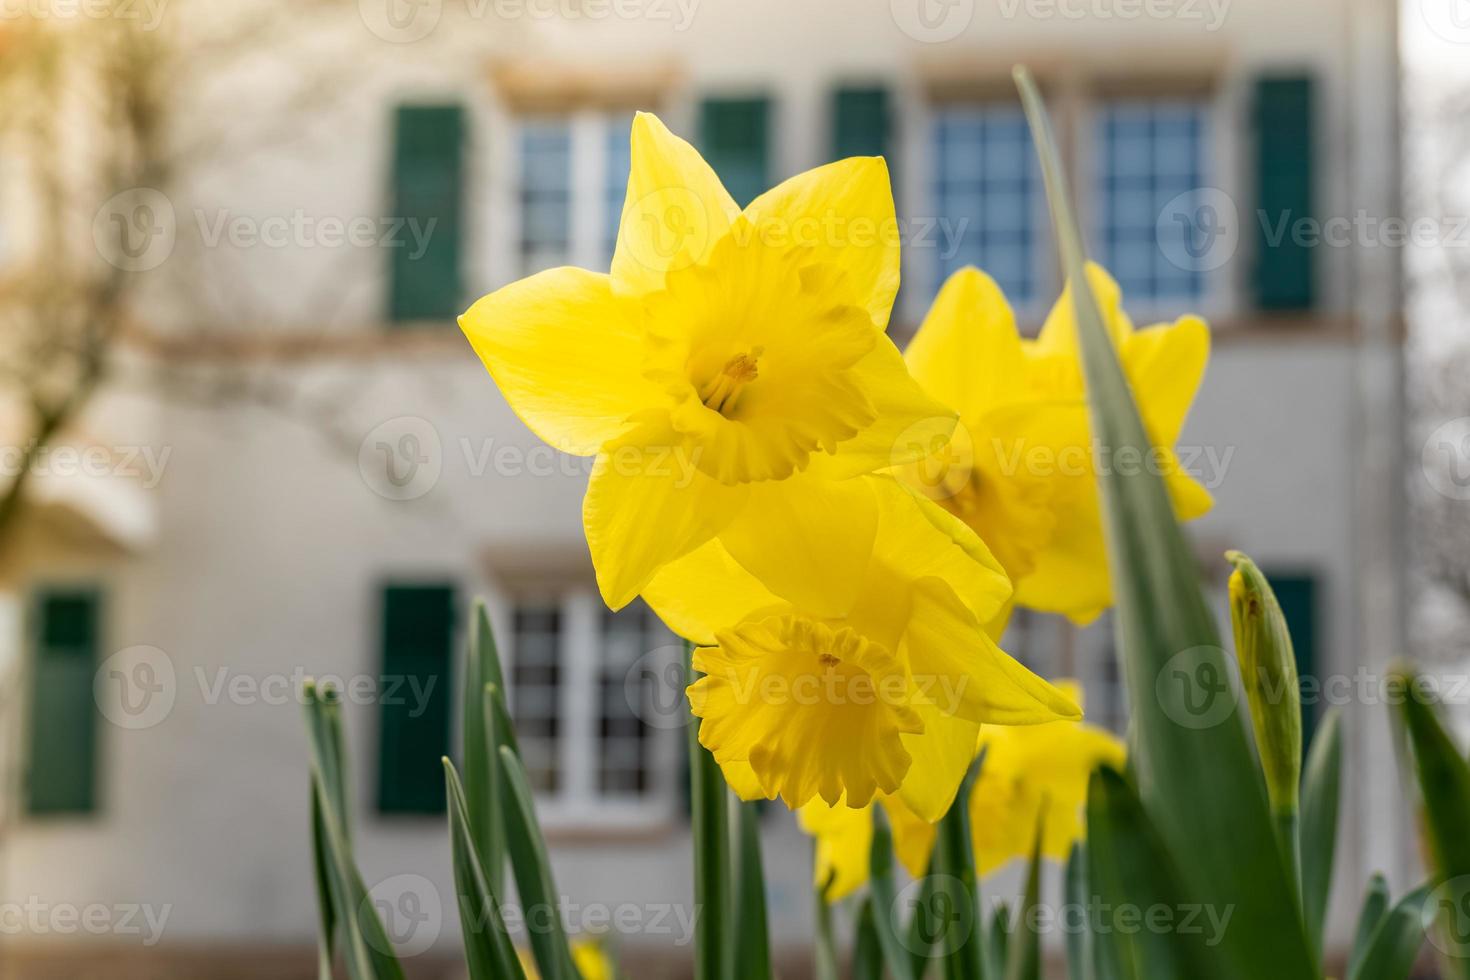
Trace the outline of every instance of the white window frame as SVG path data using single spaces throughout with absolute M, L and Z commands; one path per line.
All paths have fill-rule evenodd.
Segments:
M 605 607 L 594 587 L 576 587 L 506 597 L 503 603 L 502 655 L 511 713 L 514 717 L 516 645 L 513 614 L 519 605 L 555 605 L 560 612 L 557 763 L 559 788 L 553 794 L 537 794 L 538 815 L 548 830 L 646 831 L 649 827 L 670 824 L 677 819 L 681 776 L 679 746 L 685 729 L 650 726 L 650 752 L 647 790 L 640 796 L 608 796 L 599 791 L 602 654 L 601 624 Z M 671 633 L 669 646 L 656 648 L 655 657 L 673 664 L 679 654 Z
M 605 248 L 605 233 L 608 219 L 606 193 L 608 157 L 607 144 L 609 126 L 627 116 L 631 124 L 631 110 L 584 108 L 560 112 L 526 112 L 513 116 L 512 192 L 509 198 L 510 275 L 500 278 L 511 281 L 528 273 L 522 266 L 521 248 L 523 224 L 521 201 L 521 141 L 525 124 L 529 122 L 562 121 L 568 128 L 570 145 L 568 250 L 565 264 L 600 272 L 608 271 L 611 259 Z

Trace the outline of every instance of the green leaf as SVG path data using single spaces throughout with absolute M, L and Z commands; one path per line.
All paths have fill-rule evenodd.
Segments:
M 1010 907 L 1003 903 L 999 903 L 994 910 L 986 933 L 985 946 L 986 977 L 994 980 L 1005 976 L 1008 963 L 1011 932 Z
M 522 762 L 509 745 L 499 749 L 502 784 L 506 791 L 505 820 L 507 849 L 522 905 L 533 954 L 543 980 L 579 980 L 560 916 L 560 907 L 543 838 L 535 817 L 532 794 Z
M 755 803 L 743 803 L 731 792 L 728 797 L 731 818 L 734 822 L 732 844 L 734 850 L 735 892 L 735 922 L 734 935 L 739 939 L 734 944 L 734 977 L 744 980 L 770 980 L 771 974 L 766 903 L 760 841 L 759 808 Z
M 1195 559 L 1177 522 L 1161 478 L 1151 466 L 1111 465 L 1100 476 L 1109 560 L 1116 604 L 1117 648 L 1134 715 L 1131 765 L 1137 775 L 1139 793 L 1168 851 L 1180 857 L 1182 897 L 1192 903 L 1236 910 L 1224 941 L 1212 957 L 1238 976 L 1303 980 L 1317 976 L 1296 897 L 1295 875 L 1288 872 L 1276 841 L 1261 776 L 1239 710 L 1237 688 L 1219 683 L 1232 675 L 1212 614 L 1202 595 Z M 1063 172 L 1042 101 L 1028 73 L 1018 68 L 1017 80 L 1040 156 L 1064 271 L 1072 292 L 1094 439 L 1107 460 L 1147 460 L 1152 449 L 1085 273 L 1085 253 L 1062 176 Z M 1229 699 L 1224 718 L 1201 717 L 1222 693 Z M 1210 684 L 1203 692 L 1174 688 L 1177 679 Z M 1208 693 L 1208 703 L 1187 698 Z
M 728 825 L 727 786 L 714 756 L 698 741 L 699 726 L 693 723 L 688 727 L 692 832 L 694 848 L 695 898 L 697 912 L 695 944 L 695 980 L 735 980 L 729 932 L 733 915 L 734 888 L 731 879 L 730 833 Z M 692 647 L 686 644 L 686 674 L 691 684 L 695 675 L 689 663 Z
M 332 907 L 332 920 L 341 928 L 343 958 L 350 980 L 403 980 L 403 972 L 367 889 L 355 865 L 347 833 L 345 776 L 346 768 L 345 746 L 341 728 L 339 702 L 330 689 L 319 690 L 309 682 L 304 690 L 311 751 L 314 833 L 321 856 L 315 863 L 319 881 L 324 880 Z M 330 949 L 319 956 L 319 962 L 332 956 Z
M 1355 936 L 1350 958 L 1350 969 L 1355 969 L 1366 954 L 1374 934 L 1387 912 L 1390 904 L 1390 895 L 1387 880 L 1380 874 L 1375 873 L 1371 878 L 1363 900 L 1355 930 Z
M 1093 974 L 1092 970 L 1091 947 L 1092 939 L 1088 917 L 1084 913 L 1080 927 L 1067 930 L 1065 938 L 1068 969 L 1068 980 L 1091 980 Z M 1085 851 L 1080 843 L 1074 843 L 1069 853 L 1064 873 L 1065 910 L 1087 910 L 1090 906 L 1088 899 L 1088 888 Z
M 1025 890 L 1019 912 L 1019 919 L 1013 931 L 1007 962 L 1005 980 L 1041 980 L 1041 937 L 1036 925 L 1036 916 L 1040 901 L 1040 879 L 1042 863 L 1042 843 L 1043 823 L 1038 819 L 1035 841 L 1029 863 Z
M 1429 887 L 1425 885 L 1401 899 L 1388 914 L 1381 918 L 1377 926 L 1370 935 L 1362 956 L 1349 971 L 1348 980 L 1404 980 L 1409 976 L 1424 938 L 1423 915 L 1425 903 L 1429 893 Z
M 1323 929 L 1330 893 L 1337 835 L 1342 761 L 1341 712 L 1334 708 L 1324 715 L 1309 750 L 1303 780 L 1299 841 L 1301 859 L 1303 912 L 1311 947 L 1320 960 L 1323 954 Z
M 1470 767 L 1440 720 L 1421 683 L 1421 676 L 1407 669 L 1396 670 L 1389 680 L 1401 696 L 1399 716 L 1408 735 L 1424 812 L 1424 821 L 1434 874 L 1435 898 L 1430 904 L 1446 941 L 1461 955 L 1450 957 L 1460 977 L 1470 977 L 1470 942 L 1458 938 L 1463 930 L 1457 927 L 1470 891 L 1470 815 Z M 1446 915 L 1457 917 L 1454 922 L 1447 921 Z
M 490 884 L 499 892 L 503 883 L 505 857 L 497 758 L 500 741 L 495 726 L 488 722 L 494 716 L 486 704 L 486 687 L 504 690 L 503 672 L 485 604 L 477 599 L 472 617 L 471 633 L 466 652 L 462 731 L 464 776 L 463 784 L 471 833 L 483 861 L 483 867 Z
M 884 809 L 881 805 L 871 807 L 874 823 L 870 854 L 870 894 L 874 909 L 874 924 L 883 957 L 892 980 L 914 980 L 910 956 L 900 935 L 900 926 L 896 919 L 898 902 L 895 880 L 892 832 Z M 916 915 L 922 911 L 916 908 Z
M 336 924 L 333 899 L 332 873 L 328 863 L 328 847 L 323 812 L 318 800 L 316 788 L 316 779 L 312 778 L 309 783 L 312 842 L 312 858 L 315 888 L 318 904 L 319 928 L 318 955 L 318 980 L 333 980 L 333 965 L 335 957 L 335 944 Z
M 933 907 L 937 871 L 934 862 L 934 856 L 931 861 L 924 878 L 919 882 L 920 889 L 907 927 L 905 944 L 911 955 L 913 980 L 922 980 L 928 969 L 932 953 L 932 944 L 922 911 Z
M 1088 876 L 1101 915 L 1121 915 L 1124 909 L 1166 908 L 1181 916 L 1194 904 L 1180 897 L 1184 894 L 1178 870 L 1132 786 L 1117 772 L 1102 766 L 1091 776 L 1087 806 Z M 1118 976 L 1140 980 L 1158 977 L 1223 978 L 1243 975 L 1232 973 L 1207 943 L 1220 938 L 1201 930 L 1129 928 L 1121 921 L 1105 921 L 1096 941 L 1111 946 L 1106 959 L 1116 966 Z M 1195 921 L 1217 921 L 1226 911 L 1195 908 Z M 1228 927 L 1239 910 L 1229 910 Z M 1228 936 L 1229 928 L 1220 930 Z
M 485 872 L 471 825 L 465 791 L 451 762 L 446 757 L 443 761 L 445 771 L 452 857 L 467 966 L 471 980 L 524 980 L 524 974 L 504 922 L 498 894 Z
M 883 956 L 876 928 L 871 897 L 864 899 L 858 915 L 854 947 L 852 976 L 854 980 L 882 980 L 884 971 Z
M 831 906 L 826 897 L 835 876 L 834 871 L 822 887 L 814 889 L 816 929 L 814 955 L 814 980 L 838 980 L 839 974 L 835 941 L 832 924 Z
M 940 941 L 945 980 L 983 980 L 985 973 L 983 928 L 980 928 L 982 904 L 969 816 L 969 803 L 983 760 L 983 756 L 969 767 L 949 808 L 937 827 L 931 888 L 933 894 L 926 904 L 915 906 L 916 921 L 921 910 L 952 910 L 945 920 L 948 926 Z

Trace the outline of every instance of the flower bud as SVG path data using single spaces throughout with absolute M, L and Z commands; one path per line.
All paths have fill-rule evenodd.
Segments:
M 1256 742 L 1272 806 L 1276 812 L 1296 813 L 1302 754 L 1302 725 L 1298 675 L 1293 647 L 1282 610 L 1264 575 L 1250 558 L 1238 551 L 1228 551 L 1225 557 L 1236 566 L 1228 582 L 1233 630 L 1243 685 L 1248 699 Z

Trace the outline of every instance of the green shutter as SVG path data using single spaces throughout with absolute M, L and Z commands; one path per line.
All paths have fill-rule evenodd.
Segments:
M 404 106 L 397 108 L 394 127 L 393 207 L 388 228 L 391 260 L 390 320 L 395 321 L 450 320 L 461 312 L 462 296 L 461 270 L 464 113 L 458 105 L 437 106 Z
M 1255 231 L 1254 289 L 1256 306 L 1263 310 L 1299 310 L 1313 307 L 1316 293 L 1313 248 L 1306 242 L 1293 239 L 1292 226 L 1300 220 L 1313 218 L 1314 119 L 1314 86 L 1310 77 L 1269 77 L 1256 81 L 1253 109 L 1257 191 L 1256 212 L 1254 216 L 1240 215 Z
M 884 156 L 892 167 L 890 140 L 891 130 L 889 99 L 886 89 L 875 87 L 843 87 L 835 92 L 833 109 L 832 158 L 837 159 L 854 156 Z
M 1317 624 L 1318 582 L 1316 575 L 1308 573 L 1277 573 L 1266 571 L 1267 577 L 1282 609 L 1292 640 L 1299 676 L 1303 678 L 1312 677 L 1322 681 L 1318 674 Z M 1320 688 L 1315 702 L 1303 704 L 1303 723 L 1304 745 L 1308 745 L 1320 711 Z
M 98 711 L 92 690 L 98 662 L 100 597 L 95 590 L 78 589 L 43 593 L 36 602 L 35 646 L 28 766 L 28 812 L 38 815 L 88 813 L 96 809 L 96 751 Z
M 769 187 L 769 99 L 758 97 L 739 99 L 712 98 L 704 101 L 700 121 L 700 143 L 703 154 L 737 203 L 743 207 Z
M 382 613 L 382 672 L 380 692 L 380 732 L 378 808 L 382 813 L 442 813 L 446 804 L 440 759 L 450 752 L 452 661 L 455 604 L 453 587 L 437 586 L 389 586 L 384 590 Z

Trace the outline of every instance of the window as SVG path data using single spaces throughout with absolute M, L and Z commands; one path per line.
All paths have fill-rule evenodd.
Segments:
M 520 133 L 520 195 L 521 217 L 520 245 L 521 275 L 527 275 L 568 263 L 571 255 L 571 174 L 572 144 L 570 123 L 564 119 L 524 119 Z
M 512 713 L 522 757 L 533 789 L 539 793 L 555 794 L 560 788 L 559 746 L 562 679 L 561 663 L 562 621 L 560 606 L 553 604 L 533 604 L 516 607 L 514 614 L 514 656 L 511 680 Z
M 35 642 L 28 764 L 28 811 L 35 815 L 84 814 L 96 810 L 96 748 L 98 712 L 93 693 L 94 674 L 97 669 L 100 622 L 100 597 L 94 589 L 46 591 L 36 602 Z
M 464 127 L 464 113 L 459 105 L 440 106 L 402 106 L 396 112 L 394 127 L 393 190 L 392 218 L 397 221 L 411 221 L 426 234 L 421 250 L 402 240 L 391 250 L 390 321 L 450 320 L 463 308 L 460 260 Z
M 1170 205 L 1179 195 L 1199 195 L 1199 209 L 1205 206 L 1203 177 L 1206 104 L 1191 99 L 1129 99 L 1104 102 L 1097 116 L 1096 205 L 1099 258 L 1118 280 L 1126 298 L 1165 302 L 1199 300 L 1205 292 L 1205 272 L 1182 258 L 1200 254 L 1211 242 L 1194 240 L 1211 231 L 1199 222 L 1171 226 L 1158 221 L 1167 206 L 1172 214 L 1194 214 L 1197 207 Z
M 455 620 L 455 597 L 452 585 L 390 585 L 384 589 L 381 614 L 382 674 L 380 681 L 380 734 L 377 808 L 384 814 L 436 814 L 445 811 L 445 792 L 440 759 L 450 754 L 452 655 Z
M 1021 107 L 998 103 L 993 105 L 939 106 L 934 112 L 932 136 L 934 179 L 932 199 L 937 217 L 947 223 L 957 247 L 936 249 L 936 290 L 949 275 L 965 265 L 977 265 L 997 281 L 1013 304 L 1022 305 L 1038 299 L 1041 237 L 1037 234 L 1044 220 L 1039 168 Z
M 528 275 L 554 267 L 569 264 L 606 272 L 610 264 L 619 229 L 630 164 L 631 111 L 598 110 L 553 117 L 523 117 L 519 127 L 519 203 L 521 212 L 516 275 Z
M 632 114 L 615 113 L 603 124 L 605 149 L 603 183 L 603 252 L 606 262 L 610 264 L 620 226 L 622 210 L 624 205 L 631 162 L 630 141 Z
M 552 823 L 604 825 L 658 819 L 675 813 L 678 748 L 683 728 L 661 723 L 668 706 L 650 700 L 663 694 L 644 683 L 651 677 L 663 685 L 670 669 L 681 669 L 678 642 L 641 600 L 616 613 L 606 609 L 593 591 L 574 591 L 564 595 L 519 601 L 511 610 L 512 633 L 507 670 L 510 706 L 524 762 L 540 806 Z

